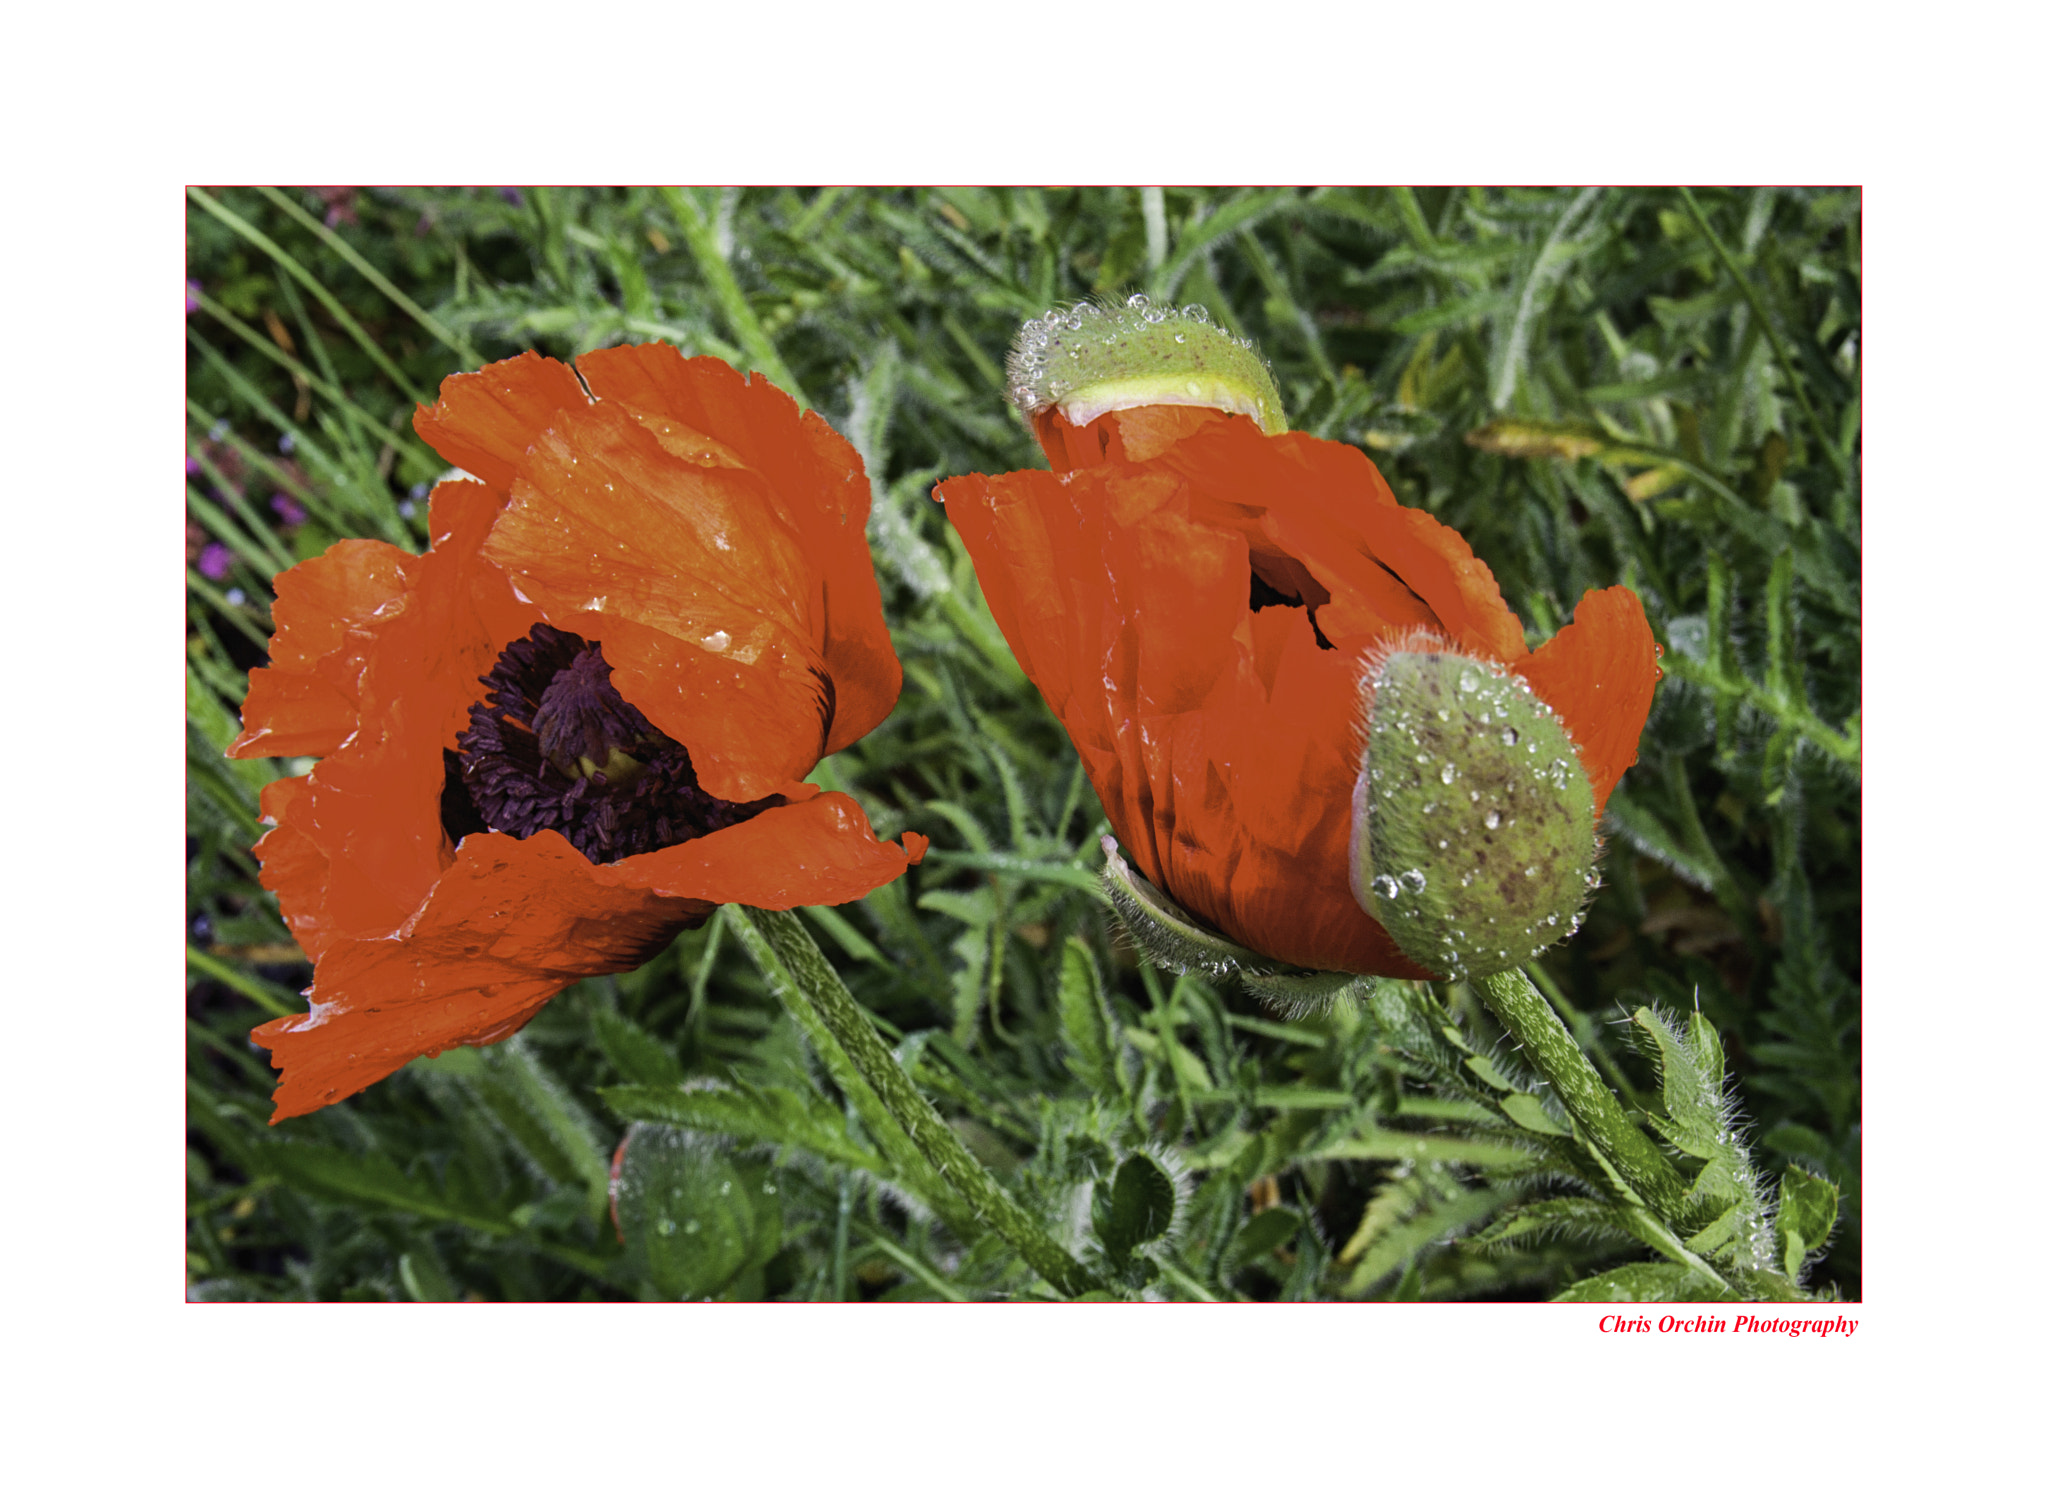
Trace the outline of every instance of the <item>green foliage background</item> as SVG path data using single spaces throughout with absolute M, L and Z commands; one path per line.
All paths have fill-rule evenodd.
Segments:
M 1859 1293 L 1860 675 L 1860 198 L 1854 190 L 228 190 L 191 193 L 188 477 L 189 1275 L 197 1298 L 996 1297 L 1045 1292 L 1005 1246 L 909 1190 L 740 949 L 727 911 L 635 973 L 572 987 L 508 1044 L 425 1060 L 336 1107 L 269 1129 L 270 1070 L 246 1031 L 295 1008 L 310 973 L 254 877 L 257 791 L 289 762 L 223 760 L 250 667 L 262 661 L 273 575 L 344 536 L 423 545 L 426 489 L 444 468 L 408 424 L 443 376 L 533 347 L 553 356 L 654 337 L 770 375 L 854 440 L 875 483 L 871 537 L 906 682 L 896 714 L 817 777 L 862 799 L 881 833 L 926 832 L 935 850 L 904 882 L 806 921 L 917 1083 L 1021 1203 L 1119 1286 L 1169 1297 L 1546 1298 L 1649 1256 L 1585 1209 L 1585 1180 L 1542 1153 L 1533 1082 L 1467 989 L 1386 984 L 1367 1002 L 1284 1024 L 1240 988 L 1163 975 L 1130 955 L 1095 888 L 1102 814 L 1060 729 L 1010 659 L 929 488 L 946 475 L 1043 463 L 1002 396 L 1001 361 L 1018 322 L 1058 302 L 1135 290 L 1207 309 L 1269 356 L 1295 427 L 1366 448 L 1399 495 L 1465 533 L 1538 644 L 1590 587 L 1626 582 L 1644 599 L 1667 669 L 1636 764 L 1611 803 L 1604 887 L 1582 932 L 1532 970 L 1610 1083 L 1671 1139 L 1670 1068 L 1644 1004 L 1715 1026 L 1750 1147 L 1791 1218 L 1822 1174 L 1841 1189 L 1841 1219 L 1806 1285 Z M 636 1121 L 621 1169 L 619 1231 L 606 1212 L 613 1151 Z

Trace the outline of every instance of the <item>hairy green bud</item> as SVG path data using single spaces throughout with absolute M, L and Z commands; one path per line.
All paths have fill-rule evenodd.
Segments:
M 1085 426 L 1103 413 L 1127 408 L 1163 405 L 1212 407 L 1253 417 L 1267 434 L 1285 432 L 1287 424 L 1271 374 L 1248 340 L 1241 340 L 1211 323 L 1203 307 L 1154 306 L 1143 294 L 1132 294 L 1121 307 L 1086 302 L 1052 311 L 1021 326 L 1007 362 L 1010 400 L 1029 417 L 1055 404 L 1070 425 Z
M 1512 969 L 1577 929 L 1585 897 L 1598 880 L 1593 868 L 1599 846 L 1590 784 L 1562 720 L 1521 680 L 1496 663 L 1447 650 L 1432 636 L 1401 640 L 1370 658 L 1360 685 L 1368 742 L 1353 800 L 1352 893 L 1410 959 L 1442 976 L 1469 979 Z

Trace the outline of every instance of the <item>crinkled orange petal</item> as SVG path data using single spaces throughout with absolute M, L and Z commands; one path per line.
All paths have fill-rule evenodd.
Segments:
M 1512 664 L 1528 657 L 1522 629 L 1487 568 L 1453 530 L 1400 504 L 1362 452 L 1302 435 L 1266 436 L 1251 419 L 1208 411 L 1123 410 L 1078 429 L 1049 409 L 1034 424 L 1056 472 L 951 479 L 938 492 L 974 561 L 986 600 L 1020 662 L 1067 729 L 1133 865 L 1186 909 L 1250 948 L 1297 965 L 1401 976 L 1422 976 L 1349 893 L 1350 808 L 1361 744 L 1356 680 L 1365 652 L 1391 636 L 1419 628 L 1471 652 Z M 1250 609 L 1253 574 L 1283 602 Z
M 230 757 L 324 755 L 335 751 L 357 726 L 359 685 L 373 631 L 404 603 L 412 557 L 388 544 L 370 540 L 346 540 L 278 575 L 269 666 L 252 672 L 243 711 L 244 729 L 226 751 Z
M 1205 497 L 1264 508 L 1269 513 L 1264 525 L 1282 549 L 1308 567 L 1334 595 L 1353 594 L 1387 625 L 1431 624 L 1468 648 L 1511 662 L 1527 652 L 1521 625 L 1500 595 L 1495 579 L 1458 533 L 1424 513 L 1401 507 L 1375 466 L 1358 449 L 1298 434 L 1267 436 L 1246 416 L 1229 416 L 1208 425 L 1164 453 L 1156 463 L 1183 474 Z
M 761 378 L 748 379 L 716 358 L 685 359 L 672 346 L 656 343 L 587 353 L 577 364 L 594 393 L 701 431 L 717 430 L 719 441 L 763 477 L 822 582 L 823 608 L 817 616 L 819 649 L 834 686 L 834 720 L 824 750 L 833 753 L 872 730 L 892 710 L 901 688 L 901 669 L 890 642 L 866 534 L 870 487 L 857 451 L 814 413 L 800 412 L 791 397 Z
M 429 554 L 407 561 L 405 594 L 387 605 L 364 641 L 355 702 L 357 716 L 346 741 L 320 762 L 278 828 L 258 845 L 264 884 L 279 896 L 282 911 L 296 925 L 317 916 L 332 935 L 381 935 L 413 913 L 454 855 L 440 822 L 440 802 L 446 779 L 443 755 L 468 723 L 468 707 L 488 691 L 481 680 L 506 642 L 524 634 L 540 614 L 514 596 L 505 578 L 476 551 L 496 511 L 497 497 L 475 482 L 447 482 L 437 488 L 430 514 L 437 541 Z M 325 860 L 317 875 L 296 834 L 311 840 Z
M 1271 606 L 1252 613 L 1247 545 L 1237 528 L 1202 521 L 1185 475 L 1156 462 L 1144 467 L 1090 466 L 1059 476 L 1037 472 L 948 480 L 939 493 L 975 562 L 988 604 L 1023 666 L 1062 720 L 1134 866 L 1189 911 L 1254 950 L 1297 964 L 1403 976 L 1418 974 L 1348 893 L 1349 798 L 1356 770 L 1356 658 L 1319 647 L 1304 607 Z M 1320 804 L 1334 798 L 1343 805 L 1333 816 Z
M 1223 410 L 1193 405 L 1170 405 L 1138 407 L 1105 413 L 1084 426 L 1072 425 L 1054 404 L 1033 417 L 1033 430 L 1055 474 L 1098 465 L 1128 464 L 1150 459 L 1209 423 L 1228 417 Z
M 1635 762 L 1639 741 L 1661 673 L 1657 647 L 1639 598 L 1623 585 L 1585 594 L 1570 624 L 1512 668 L 1560 715 L 1579 752 L 1593 790 L 1596 816 L 1626 769 Z
M 530 451 L 484 551 L 557 626 L 602 644 L 617 688 L 658 728 L 688 748 L 704 789 L 729 801 L 753 801 L 808 773 L 822 755 L 835 710 L 833 686 L 816 633 L 822 630 L 823 588 L 791 526 L 775 512 L 765 480 L 753 471 L 673 456 L 622 404 L 607 401 L 561 415 Z
M 876 841 L 859 806 L 844 794 L 823 793 L 689 843 L 597 866 L 552 831 L 521 839 L 494 832 L 472 833 L 416 912 L 390 935 L 333 942 L 318 964 L 308 1013 L 262 1025 L 252 1035 L 282 1072 L 272 1122 L 340 1100 L 419 1057 L 460 1045 L 486 1045 L 515 1033 L 546 1000 L 579 978 L 634 968 L 710 913 L 714 901 L 779 909 L 854 900 L 899 877 L 925 850 L 921 835 L 905 833 L 905 847 Z
M 559 410 L 583 406 L 588 401 L 572 370 L 563 364 L 530 351 L 474 372 L 453 375 L 443 380 L 437 402 L 417 408 L 414 419 L 415 433 L 449 462 L 502 492 L 509 487 L 521 459 L 541 430 L 550 426 Z

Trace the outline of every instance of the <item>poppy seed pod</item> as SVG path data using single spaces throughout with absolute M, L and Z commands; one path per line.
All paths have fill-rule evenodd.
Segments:
M 1597 880 L 1592 867 L 1598 848 L 1593 790 L 1563 720 L 1520 678 L 1488 659 L 1465 656 L 1425 633 L 1392 641 L 1368 659 L 1360 684 L 1361 715 L 1368 741 L 1352 799 L 1351 878 L 1352 894 L 1410 959 L 1444 977 L 1470 978 L 1510 970 L 1578 928 L 1581 904 Z

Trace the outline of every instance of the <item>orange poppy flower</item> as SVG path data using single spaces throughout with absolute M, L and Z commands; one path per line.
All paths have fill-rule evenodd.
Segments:
M 1052 470 L 949 479 L 937 491 L 971 555 L 990 608 L 1024 668 L 1069 732 L 1121 845 L 1140 872 L 1186 910 L 1252 951 L 1302 968 L 1424 978 L 1350 892 L 1352 800 L 1364 744 L 1358 687 L 1363 660 L 1375 643 L 1419 629 L 1516 672 L 1562 718 L 1583 761 L 1598 811 L 1633 756 L 1657 677 L 1656 650 L 1638 599 L 1624 587 L 1588 593 L 1571 624 L 1532 655 L 1490 572 L 1453 529 L 1400 504 L 1360 450 L 1297 433 L 1266 434 L 1252 418 L 1197 406 L 1125 407 L 1075 426 L 1052 404 L 1033 416 Z
M 448 380 L 414 425 L 427 443 L 476 479 L 443 481 L 431 497 L 431 550 L 418 557 L 377 541 L 348 540 L 279 576 L 270 666 L 254 671 L 233 756 L 322 756 L 312 770 L 266 788 L 262 879 L 315 968 L 309 1011 L 254 1030 L 281 1072 L 274 1121 L 343 1099 L 421 1055 L 505 1039 L 573 980 L 635 967 L 722 902 L 776 908 L 850 901 L 901 875 L 926 842 L 879 843 L 855 801 L 802 782 L 821 757 L 856 740 L 888 715 L 901 684 L 864 535 L 869 488 L 853 448 L 777 389 L 712 360 L 652 344 L 593 352 L 572 368 L 532 353 Z

